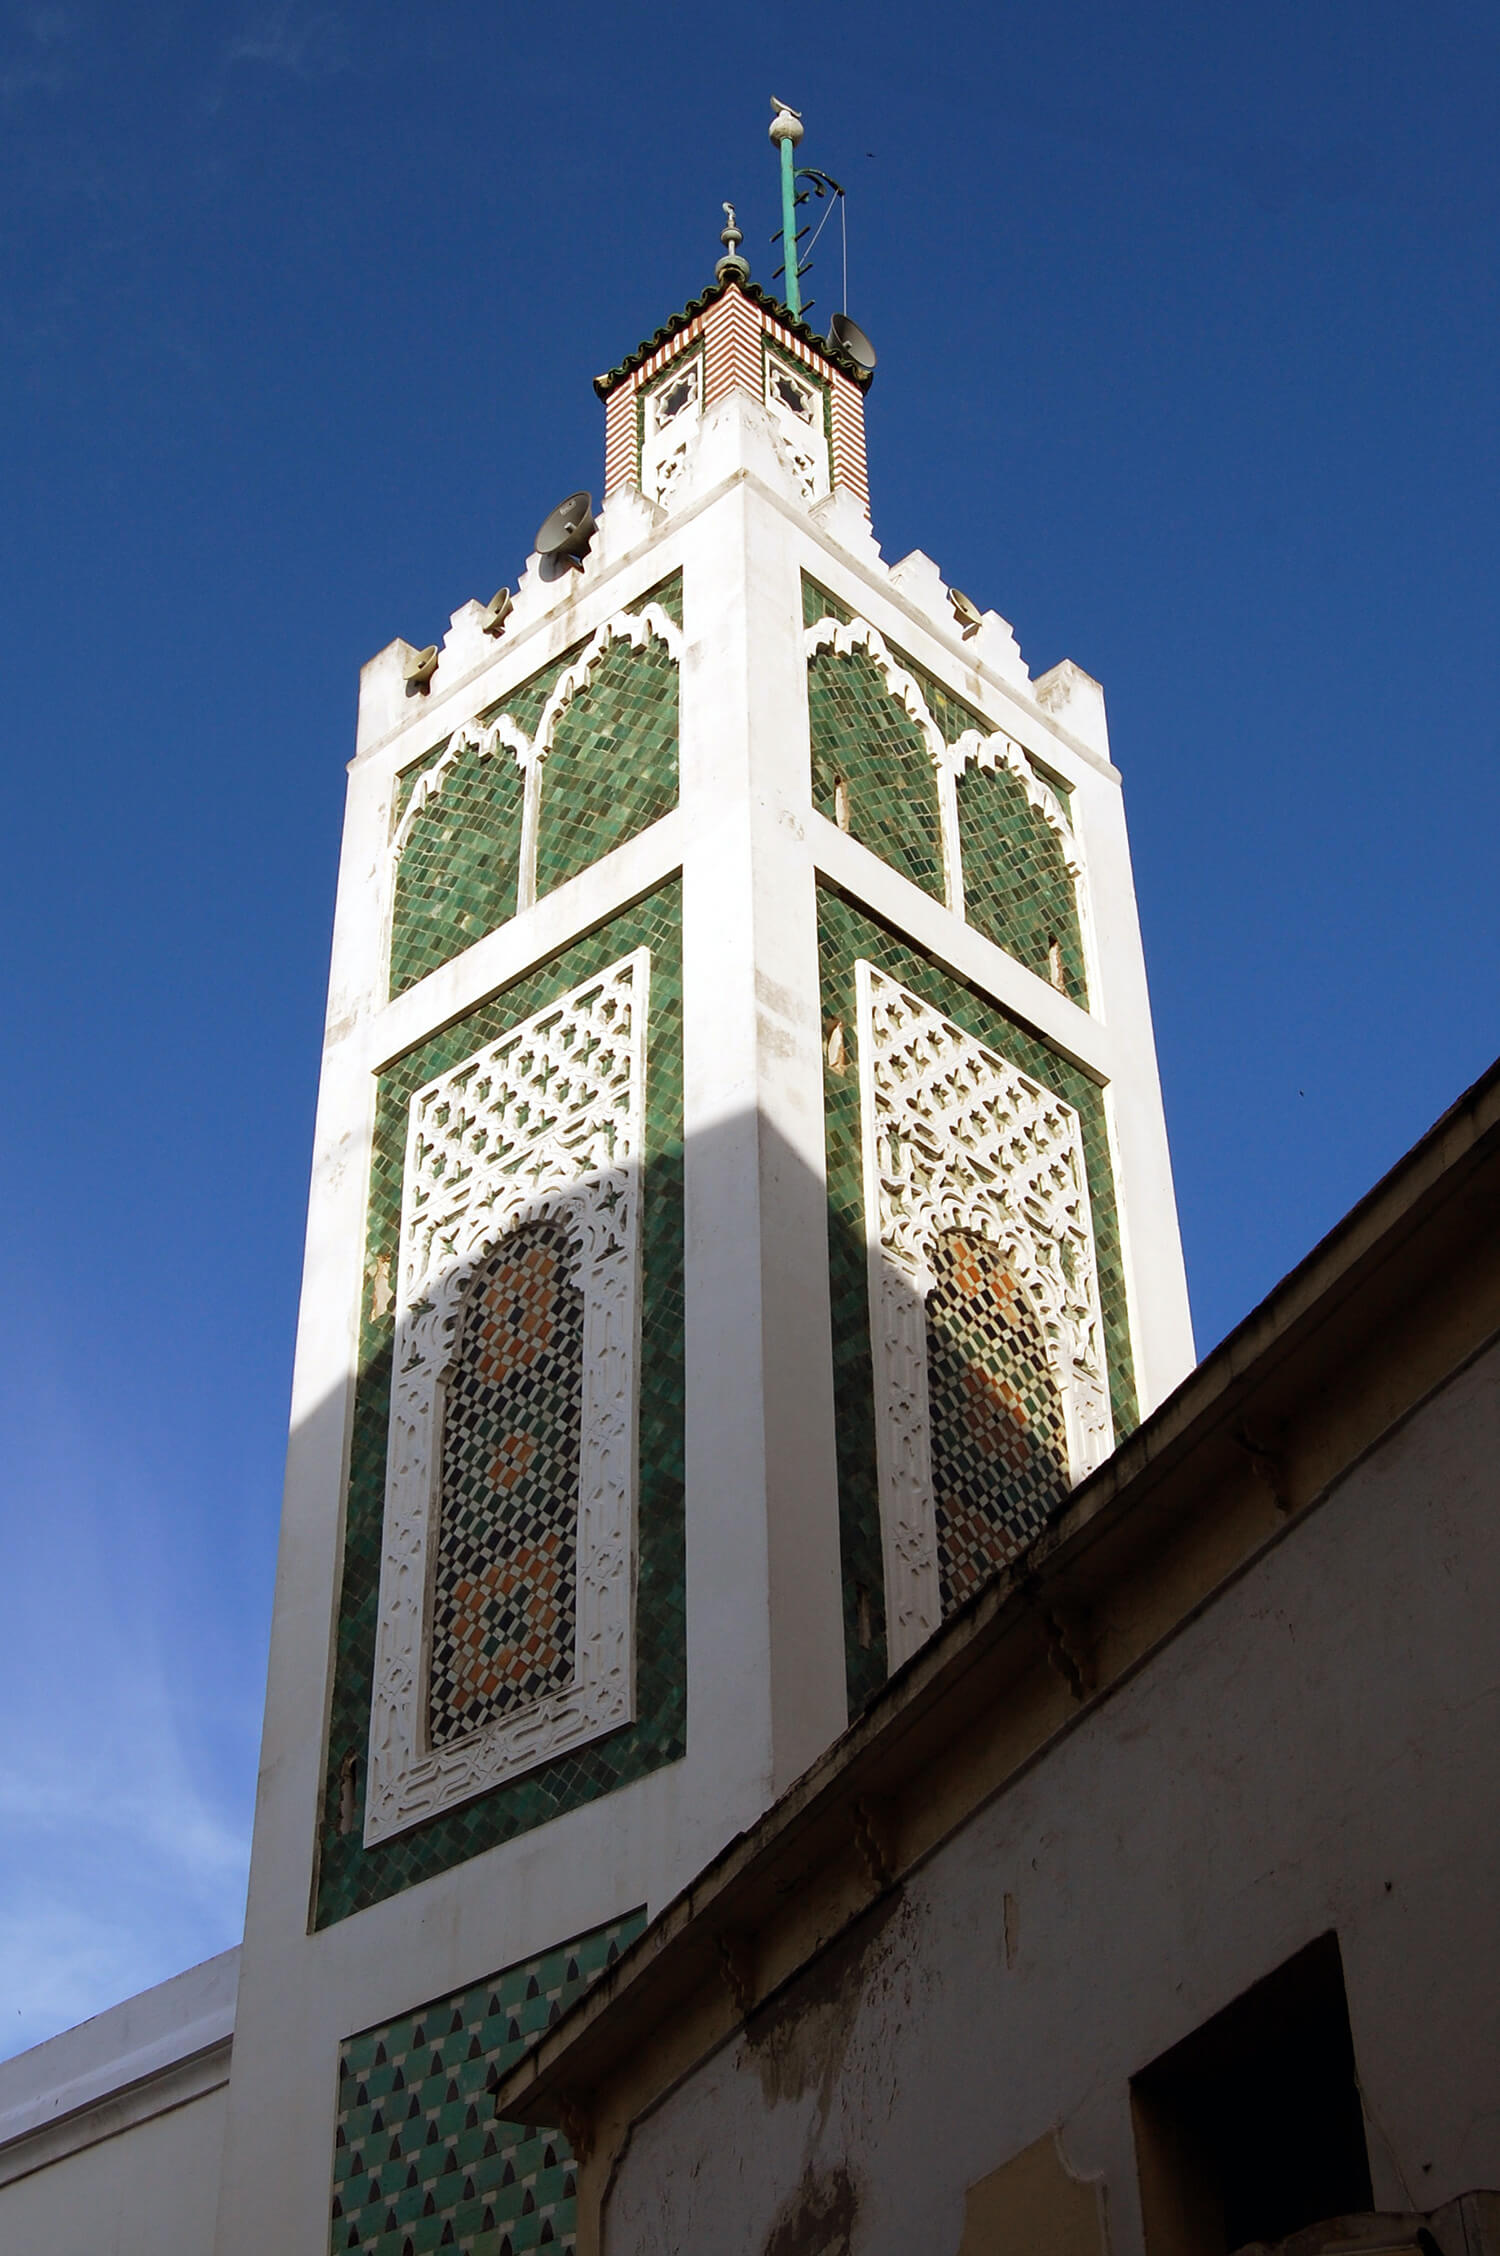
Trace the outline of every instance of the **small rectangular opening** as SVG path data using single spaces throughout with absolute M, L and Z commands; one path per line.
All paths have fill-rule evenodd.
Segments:
M 1134 2077 L 1130 2090 L 1148 2256 L 1226 2256 L 1250 2242 L 1275 2242 L 1326 2218 L 1371 2208 L 1371 2182 L 1338 1940 L 1331 1931 L 1311 1944 Z

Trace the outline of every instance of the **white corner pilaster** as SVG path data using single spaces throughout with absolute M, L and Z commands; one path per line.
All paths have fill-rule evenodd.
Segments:
M 755 486 L 738 480 L 689 527 L 685 541 L 685 642 L 682 693 L 687 1222 L 687 1407 L 689 1748 L 742 1749 L 739 1762 L 752 1762 L 747 1730 L 761 1734 L 759 1791 L 779 1792 L 838 1734 L 846 1717 L 830 1340 L 815 882 L 807 831 L 805 670 L 794 625 L 800 614 L 799 556 L 790 525 Z M 758 413 L 744 417 L 756 454 L 769 461 Z

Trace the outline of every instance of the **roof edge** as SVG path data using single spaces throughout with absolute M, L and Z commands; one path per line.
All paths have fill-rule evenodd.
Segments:
M 846 352 L 821 335 L 748 277 L 742 281 L 730 276 L 709 286 L 639 345 L 618 366 L 594 378 L 594 389 L 603 400 L 701 313 L 732 290 L 737 290 L 748 302 L 771 317 L 864 393 L 873 379 L 873 371 L 860 367 Z
M 583 2097 L 570 2056 L 576 2047 L 595 2053 L 602 2024 L 631 2011 L 630 1992 L 689 1987 L 704 1970 L 684 1963 L 675 1980 L 666 1969 L 702 1929 L 709 1971 L 724 1918 L 735 1936 L 737 1903 L 791 1850 L 802 1870 L 836 1803 L 880 1784 L 884 1750 L 933 1726 L 963 1693 L 964 1681 L 993 1690 L 993 1666 L 1001 1645 L 1047 1614 L 1051 1592 L 1129 1522 L 1159 1514 L 1162 1487 L 1178 1487 L 1192 1459 L 1203 1460 L 1194 1487 L 1212 1488 L 1210 1457 L 1245 1462 L 1243 1411 L 1323 1338 L 1341 1354 L 1348 1330 L 1369 1323 L 1373 1280 L 1398 1306 L 1408 1264 L 1421 1258 L 1421 1239 L 1461 1233 L 1457 1241 L 1474 1248 L 1472 1200 L 1483 1178 L 1486 1209 L 1500 1208 L 1500 1067 L 1497 1060 L 1073 1495 L 1030 1551 L 999 1572 L 895 1674 L 849 1727 L 751 1826 L 728 1842 L 630 1945 L 607 1975 L 534 2042 L 501 2081 L 495 2104 L 502 2115 Z M 1341 1484 L 1343 1471 L 1299 1506 L 1278 1498 L 1270 1532 L 1252 1543 L 1229 1579 Z M 1446 1380 L 1500 1334 L 1492 1332 L 1467 1354 L 1449 1357 Z M 1399 1426 L 1422 1396 L 1393 1420 Z

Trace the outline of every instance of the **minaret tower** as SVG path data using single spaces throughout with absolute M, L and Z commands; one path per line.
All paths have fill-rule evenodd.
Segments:
M 394 642 L 363 669 L 338 897 L 269 1684 L 217 2243 L 220 2256 L 519 2251 L 573 2237 L 567 2126 L 496 2126 L 488 2094 L 526 2039 L 838 1735 L 850 1717 L 1191 1365 L 1188 1312 L 1122 805 L 1099 685 L 1069 661 L 1033 680 L 1006 621 L 950 589 L 923 553 L 887 565 L 870 528 L 864 419 L 874 355 L 851 323 L 819 336 L 798 315 L 796 117 L 779 104 L 772 134 L 791 185 L 784 300 L 752 281 L 731 210 L 714 283 L 604 377 L 604 503 L 577 495 L 548 521 L 513 596 L 461 607 L 439 651 Z

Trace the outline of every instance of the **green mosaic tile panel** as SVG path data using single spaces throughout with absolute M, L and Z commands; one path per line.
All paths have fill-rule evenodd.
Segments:
M 674 1760 L 685 1750 L 683 1399 L 682 1019 L 679 886 L 674 881 L 534 971 L 465 1019 L 428 1039 L 380 1078 L 366 1238 L 366 1290 L 354 1411 L 315 1924 L 324 1927 Z M 638 1429 L 638 1542 L 636 1608 L 636 1721 L 368 1850 L 362 1842 L 365 1747 L 369 1724 L 394 1329 L 388 1282 L 396 1267 L 408 1100 L 414 1090 L 642 944 L 652 949 L 642 1212 L 642 1339 Z M 355 1781 L 353 1825 L 340 1830 L 341 1782 L 349 1764 Z
M 890 645 L 893 655 L 918 683 L 924 698 L 947 743 L 952 744 L 966 731 L 977 730 L 988 736 L 993 728 L 980 712 L 949 691 L 897 646 Z M 810 626 L 827 616 L 844 625 L 851 623 L 855 615 L 828 591 L 804 574 L 802 582 L 804 626 Z
M 820 962 L 825 1033 L 843 1027 L 838 1065 L 825 1064 L 830 1271 L 847 1671 L 851 1713 L 862 1707 L 883 1687 L 887 1668 L 864 1218 L 856 1031 L 855 964 L 862 956 L 1067 1100 L 1079 1113 L 1090 1191 L 1112 1410 L 1117 1440 L 1138 1423 L 1120 1240 L 1102 1093 L 1089 1077 L 983 995 L 829 887 L 819 888 Z
M 503 746 L 483 758 L 473 746 L 458 754 L 440 790 L 414 822 L 395 872 L 388 987 L 394 997 L 515 914 L 524 782 L 513 754 Z
M 1058 834 L 1029 802 L 1022 782 L 1005 767 L 984 770 L 970 763 L 958 779 L 957 791 L 966 921 L 1043 978 L 1052 978 L 1052 945 L 1058 944 L 1062 990 L 1081 1005 L 1087 1002 L 1086 977 L 1075 887 Z
M 425 754 L 396 776 L 393 798 L 393 828 L 398 826 L 406 811 L 418 782 L 441 758 L 451 741 L 451 734 L 444 737 Z
M 1075 888 L 1057 834 L 1029 802 L 1023 785 L 1005 768 L 983 770 L 970 763 L 957 785 L 966 921 L 1044 978 L 1053 978 L 1053 942 L 1059 950 L 1062 990 L 1083 1005 L 1088 1000 Z M 813 722 L 813 797 L 820 811 L 835 820 L 835 781 L 846 773 L 851 832 L 909 875 L 914 874 L 868 821 L 863 829 L 854 783 L 840 764 L 844 756 L 841 740 Z M 893 654 L 915 680 L 946 743 L 953 744 L 968 731 L 993 734 L 993 724 L 893 645 Z M 827 616 L 847 624 L 853 615 L 815 582 L 803 576 L 803 623 L 810 625 Z M 918 731 L 888 696 L 877 668 L 867 659 L 868 676 L 896 713 L 907 759 Z M 914 762 L 908 768 L 910 798 L 937 821 L 935 785 L 929 802 L 926 778 L 918 784 Z M 1037 771 L 1068 810 L 1070 788 L 1048 769 Z M 809 673 L 810 708 L 817 712 L 816 675 L 826 653 L 819 653 Z M 917 876 L 927 889 L 941 895 L 941 849 L 937 849 L 938 884 Z
M 459 755 L 437 796 L 417 819 L 397 867 L 392 908 L 389 992 L 397 995 L 516 914 L 523 785 L 513 754 L 501 748 L 482 758 L 473 748 Z M 676 669 L 654 642 L 647 653 L 671 671 L 672 732 L 669 756 L 660 747 L 658 715 L 638 744 L 614 737 L 612 750 L 628 785 L 621 807 L 610 809 L 581 868 L 677 803 Z M 486 728 L 503 713 L 531 736 L 554 686 L 585 645 L 580 643 L 478 714 L 478 724 Z M 614 667 L 634 655 L 622 647 L 612 652 L 558 731 L 561 742 L 592 741 L 586 719 L 573 720 L 579 707 L 588 708 Z M 452 738 L 445 737 L 397 778 L 393 821 L 399 826 L 419 780 L 441 760 Z M 680 628 L 683 614 L 682 573 L 676 570 L 625 608 L 634 615 L 655 601 Z M 538 891 L 547 891 L 562 878 L 544 873 L 549 850 L 547 795 L 544 788 Z M 608 694 L 592 707 L 595 731 L 608 730 Z M 575 852 L 586 844 L 587 816 L 573 823 Z M 638 682 L 625 701 L 632 712 L 643 700 Z M 670 768 L 670 794 L 664 797 L 665 769 Z
M 850 624 L 854 614 L 828 591 L 804 573 L 802 579 L 803 623 L 805 627 L 814 625 L 823 617 L 830 617 L 842 624 Z
M 646 1922 L 640 1911 L 348 2040 L 341 2046 L 329 2243 L 330 2256 L 424 2256 L 448 2248 L 462 2256 L 516 2256 L 544 2245 L 573 2256 L 576 2188 L 571 2149 L 555 2129 L 496 2121 L 491 2094 L 521 2055 L 617 1958 Z
M 680 629 L 683 624 L 683 575 L 678 569 L 655 585 L 629 607 L 632 613 L 638 613 L 650 602 L 656 602 Z
M 477 717 L 480 725 L 486 725 L 505 712 L 529 734 L 534 731 L 551 690 L 581 646 L 575 646 L 482 711 Z M 438 745 L 400 773 L 396 780 L 394 815 L 398 823 L 405 812 L 417 783 L 436 763 L 452 738 L 446 736 Z
M 540 898 L 672 810 L 678 799 L 678 681 L 676 664 L 660 642 L 652 638 L 638 652 L 622 642 L 611 647 L 591 679 L 561 719 L 542 772 L 536 892 Z
M 944 893 L 938 782 L 920 730 L 891 695 L 878 665 L 859 648 L 844 656 L 825 647 L 814 654 L 808 667 L 808 684 L 813 803 L 830 820 L 837 820 L 841 783 L 847 799 L 847 827 L 850 834 L 939 901 Z

